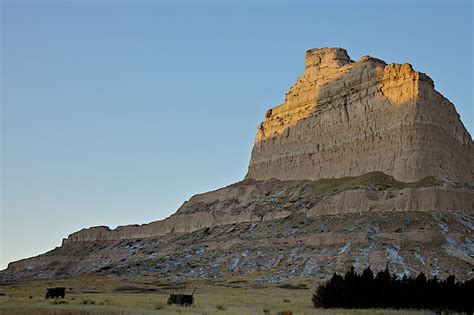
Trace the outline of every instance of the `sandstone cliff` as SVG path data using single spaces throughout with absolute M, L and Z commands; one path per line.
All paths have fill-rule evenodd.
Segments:
M 464 127 L 453 105 L 434 89 L 433 81 L 425 74 L 414 71 L 409 64 L 387 64 L 380 60 L 366 56 L 355 62 L 351 60 L 344 49 L 337 48 L 309 49 L 306 54 L 306 69 L 286 95 L 284 103 L 267 111 L 264 122 L 260 124 L 250 162 L 247 178 L 262 179 L 276 178 L 284 180 L 329 178 L 360 175 L 373 171 L 380 171 L 393 176 L 397 180 L 412 182 L 428 176 L 444 177 L 461 182 L 474 181 L 474 147 L 471 137 Z
M 464 127 L 453 105 L 435 90 L 433 82 L 427 75 L 414 71 L 410 65 L 388 64 L 380 60 L 366 56 L 354 63 L 343 48 L 324 48 L 307 50 L 305 71 L 288 93 L 283 104 L 267 111 L 265 121 L 259 127 L 246 180 L 216 191 L 194 196 L 173 215 L 166 219 L 139 226 L 126 226 L 111 230 L 107 227 L 94 227 L 71 234 L 65 241 L 111 240 L 160 236 L 174 232 L 191 232 L 204 228 L 237 223 L 262 221 L 286 217 L 298 211 L 293 204 L 276 213 L 260 202 L 265 194 L 283 190 L 298 194 L 302 186 L 310 187 L 318 184 L 303 184 L 305 180 L 318 180 L 322 178 L 340 178 L 347 183 L 348 177 L 367 178 L 366 174 L 376 171 L 383 177 L 387 174 L 402 182 L 415 182 L 427 177 L 436 178 L 440 181 L 474 185 L 474 147 L 471 137 Z M 336 214 L 375 211 L 427 211 L 460 212 L 472 214 L 474 199 L 471 191 L 457 187 L 423 187 L 377 192 L 352 189 L 339 194 L 330 194 L 313 191 L 318 200 L 307 212 L 313 215 Z M 272 178 L 287 181 L 276 185 Z

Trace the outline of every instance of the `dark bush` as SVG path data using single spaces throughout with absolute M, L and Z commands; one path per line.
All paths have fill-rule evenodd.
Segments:
M 415 277 L 409 277 L 405 276 L 401 279 L 390 273 L 388 267 L 374 275 L 370 268 L 365 269 L 361 274 L 356 274 L 353 266 L 344 276 L 336 274 L 327 282 L 317 287 L 312 299 L 314 307 L 331 308 L 399 308 L 446 310 L 470 313 L 474 312 L 474 278 L 464 282 L 456 282 L 453 274 L 440 282 L 437 277 L 429 279 L 422 273 Z
M 297 284 L 295 285 L 291 284 L 281 284 L 283 285 L 278 285 L 279 288 L 289 289 L 298 290 L 307 290 L 308 288 L 308 286 L 304 284 Z

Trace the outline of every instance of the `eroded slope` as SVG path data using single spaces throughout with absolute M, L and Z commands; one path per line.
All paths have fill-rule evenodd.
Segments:
M 160 278 L 173 279 L 203 278 L 250 274 L 258 281 L 276 281 L 299 277 L 326 278 L 335 271 L 343 272 L 351 263 L 361 269 L 369 264 L 375 268 L 384 267 L 388 263 L 393 270 L 401 274 L 422 271 L 443 276 L 453 272 L 460 277 L 470 277 L 474 264 L 473 213 L 474 205 L 474 187 L 430 177 L 414 183 L 405 183 L 394 180 L 391 176 L 376 172 L 357 177 L 315 181 L 245 180 L 222 189 L 193 197 L 168 219 L 143 226 L 130 226 L 111 230 L 106 227 L 86 229 L 70 235 L 61 247 L 42 255 L 10 264 L 8 269 L 0 273 L 0 279 L 7 280 L 29 277 L 47 278 L 69 276 L 96 272 L 112 275 L 131 276 L 141 274 L 153 274 Z M 196 214 L 209 220 L 194 220 Z M 176 230 L 182 225 L 183 231 Z

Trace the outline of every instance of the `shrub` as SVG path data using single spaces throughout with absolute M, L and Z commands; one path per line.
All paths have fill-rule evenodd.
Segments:
M 221 305 L 217 305 L 216 307 L 218 311 L 219 310 L 224 311 L 226 309 L 225 306 Z
M 329 281 L 317 287 L 316 291 L 312 298 L 314 307 L 333 308 L 397 308 L 428 309 L 439 310 L 443 309 L 469 313 L 474 311 L 474 304 L 470 301 L 474 295 L 474 279 L 463 282 L 456 282 L 453 274 L 440 282 L 437 277 L 427 280 L 426 276 L 422 273 L 415 277 L 409 277 L 405 276 L 401 279 L 397 278 L 395 274 L 390 274 L 388 267 L 374 275 L 370 268 L 365 269 L 361 274 L 357 274 L 352 266 L 349 271 L 343 276 L 334 274 Z

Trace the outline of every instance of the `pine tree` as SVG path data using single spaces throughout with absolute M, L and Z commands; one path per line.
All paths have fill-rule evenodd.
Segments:
M 415 277 L 405 275 L 399 280 L 395 274 L 390 274 L 388 266 L 383 271 L 378 272 L 375 278 L 369 266 L 360 275 L 356 273 L 353 266 L 343 277 L 335 273 L 329 281 L 318 286 L 312 300 L 314 307 L 333 308 L 337 307 L 348 308 L 407 308 L 441 310 L 449 310 L 470 313 L 474 313 L 474 279 L 458 283 L 453 275 L 440 282 L 436 276 L 430 280 L 422 273 Z

